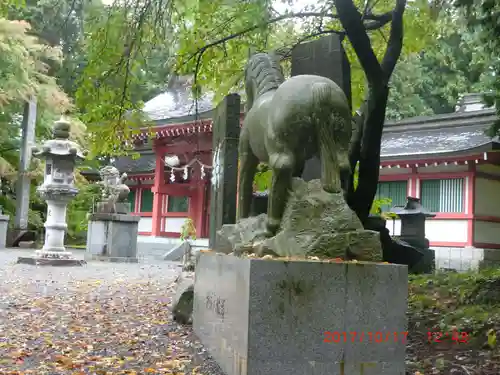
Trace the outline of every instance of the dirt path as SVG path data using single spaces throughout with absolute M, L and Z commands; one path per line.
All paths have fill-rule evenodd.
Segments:
M 0 256 L 0 374 L 125 374 L 156 374 L 181 372 L 189 366 L 189 356 L 185 353 L 187 332 L 169 321 L 168 305 L 171 292 L 169 288 L 179 271 L 177 266 L 164 262 L 132 264 L 91 263 L 83 267 L 67 268 L 25 266 L 13 264 L 21 252 L 3 251 Z

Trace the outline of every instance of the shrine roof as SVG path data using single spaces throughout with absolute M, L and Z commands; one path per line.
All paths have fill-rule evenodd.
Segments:
M 387 122 L 384 128 L 384 132 L 382 137 L 381 154 L 383 160 L 389 162 L 393 160 L 410 160 L 423 157 L 431 159 L 437 157 L 463 155 L 478 152 L 484 152 L 500 148 L 500 141 L 498 137 L 492 139 L 485 134 L 485 130 L 497 119 L 495 109 L 483 109 L 467 112 L 458 112 L 447 114 L 416 117 L 399 121 Z M 140 151 L 141 157 L 137 159 L 127 156 L 117 158 L 113 164 L 122 172 L 132 173 L 151 172 L 155 169 L 155 157 L 154 152 L 150 149 L 146 151 Z
M 145 103 L 143 111 L 148 118 L 158 123 L 158 125 L 165 125 L 165 121 L 174 124 L 180 122 L 185 122 L 190 117 L 194 117 L 196 113 L 196 104 L 192 92 L 192 79 L 189 77 L 174 77 L 170 83 L 169 88 L 164 92 L 158 95 Z M 198 100 L 198 114 L 209 112 L 213 109 L 213 100 L 214 96 L 212 92 L 208 92 L 203 94 Z M 178 121 L 167 121 L 176 119 Z
M 400 121 L 386 123 L 382 139 L 381 154 L 383 159 L 409 158 L 423 156 L 429 157 L 479 151 L 480 152 L 491 150 L 500 147 L 498 136 L 492 139 L 485 134 L 485 130 L 496 120 L 495 109 L 486 109 L 478 111 L 455 113 L 422 117 L 417 117 Z
M 112 165 L 116 167 L 120 172 L 133 173 L 154 171 L 156 163 L 156 157 L 153 151 L 142 151 L 139 158 L 135 159 L 130 156 L 121 156 L 115 159 Z

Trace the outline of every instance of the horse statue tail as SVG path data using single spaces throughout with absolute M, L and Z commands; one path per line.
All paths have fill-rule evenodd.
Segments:
M 313 84 L 312 90 L 312 94 L 315 110 L 316 108 L 314 124 L 316 130 L 319 153 L 321 164 L 321 180 L 324 190 L 331 193 L 347 192 L 351 178 L 351 170 L 348 153 L 352 130 L 352 116 L 348 101 L 345 95 L 340 87 L 334 83 L 321 82 Z

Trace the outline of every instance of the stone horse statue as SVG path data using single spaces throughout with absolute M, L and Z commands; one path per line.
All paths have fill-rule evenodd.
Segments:
M 279 229 L 292 183 L 292 177 L 301 177 L 306 160 L 316 155 L 321 159 L 321 182 L 324 190 L 330 193 L 347 192 L 351 174 L 348 153 L 352 130 L 352 117 L 348 101 L 342 89 L 330 79 L 313 75 L 303 75 L 295 76 L 285 81 L 281 67 L 275 56 L 265 53 L 258 53 L 249 58 L 245 71 L 245 86 L 247 97 L 247 111 L 240 136 L 239 145 L 240 168 L 239 179 L 239 219 L 249 217 L 253 190 L 252 183 L 259 161 L 267 163 L 273 174 L 268 203 L 267 235 L 272 237 Z

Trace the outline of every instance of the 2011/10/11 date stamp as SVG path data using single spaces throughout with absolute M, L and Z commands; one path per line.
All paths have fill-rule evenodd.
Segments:
M 341 331 L 324 332 L 324 337 L 323 342 L 328 343 L 353 342 L 366 342 L 373 343 L 396 342 L 406 343 L 408 333 L 407 331 L 399 332 L 393 331 L 383 332 L 379 331 L 375 332 L 353 331 L 349 332 Z

